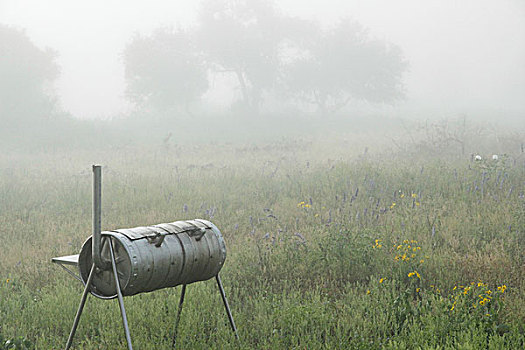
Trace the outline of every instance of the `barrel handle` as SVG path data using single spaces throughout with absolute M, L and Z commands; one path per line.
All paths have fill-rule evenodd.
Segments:
M 166 236 L 165 234 L 158 233 L 155 235 L 146 236 L 147 239 L 150 244 L 155 244 L 156 247 L 160 247 L 162 244 Z M 187 231 L 189 236 L 191 237 L 195 237 L 196 241 L 200 241 L 206 232 L 206 228 L 194 228 L 196 229 L 189 230 Z
M 166 235 L 165 235 L 158 233 L 156 235 L 146 236 L 146 238 L 150 244 L 155 244 L 156 247 L 160 247 L 164 241 Z
M 196 241 L 200 241 L 206 232 L 206 228 L 196 228 L 193 230 L 189 231 L 188 235 L 191 237 L 195 237 Z

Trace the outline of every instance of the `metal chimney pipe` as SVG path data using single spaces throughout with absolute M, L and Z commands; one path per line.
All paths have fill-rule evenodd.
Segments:
M 92 252 L 92 260 L 96 267 L 103 270 L 107 267 L 102 260 L 101 255 L 101 165 L 93 165 L 93 230 L 92 235 L 93 239 Z

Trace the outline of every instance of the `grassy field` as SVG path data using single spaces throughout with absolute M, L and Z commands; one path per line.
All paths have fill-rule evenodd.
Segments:
M 463 156 L 456 146 L 447 148 L 437 141 L 407 139 L 403 142 L 367 135 L 349 135 L 345 137 L 293 138 L 270 143 L 236 144 L 218 143 L 168 144 L 157 141 L 145 146 L 108 147 L 103 150 L 55 150 L 51 152 L 9 152 L 0 154 L 0 348 L 58 349 L 65 345 L 82 291 L 82 286 L 50 261 L 51 257 L 77 253 L 91 231 L 91 163 L 103 163 L 103 229 L 115 229 L 197 218 L 209 219 L 223 231 L 229 255 L 221 274 L 240 336 L 239 342 L 232 336 L 214 280 L 188 286 L 179 332 L 178 348 L 259 349 L 523 349 L 525 340 L 525 156 L 520 149 L 521 136 L 492 138 L 491 147 L 470 143 Z M 133 343 L 136 349 L 170 349 L 172 328 L 181 287 L 125 298 Z M 74 343 L 77 349 L 124 349 L 125 343 L 117 301 L 103 301 L 89 297 Z M 481 161 L 471 160 L 470 152 L 487 149 Z M 498 160 L 491 160 L 492 152 L 500 155 Z

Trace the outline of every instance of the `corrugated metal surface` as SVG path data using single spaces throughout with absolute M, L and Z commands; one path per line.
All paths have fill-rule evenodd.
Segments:
M 222 235 L 216 226 L 205 220 L 190 220 L 129 229 L 121 229 L 102 232 L 102 259 L 108 262 L 110 258 L 108 239 L 112 239 L 114 248 L 120 285 L 122 289 L 123 295 L 130 295 L 209 279 L 217 275 L 222 267 L 226 257 L 226 248 Z M 116 295 L 115 283 L 111 270 L 102 270 L 98 269 L 93 279 L 92 294 L 105 298 Z M 87 280 L 92 263 L 91 244 L 90 237 L 82 248 L 79 259 L 79 268 L 83 281 Z

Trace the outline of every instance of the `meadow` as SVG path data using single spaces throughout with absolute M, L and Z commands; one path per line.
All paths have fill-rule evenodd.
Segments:
M 221 276 L 239 333 L 239 341 L 233 337 L 214 280 L 188 285 L 179 331 L 178 349 L 523 349 L 525 342 L 525 160 L 522 134 L 493 134 L 453 142 L 437 129 L 416 139 L 407 135 L 395 139 L 367 133 L 284 138 L 266 142 L 164 142 L 160 139 L 122 146 L 110 144 L 105 147 L 2 152 L 0 160 L 0 349 L 58 349 L 65 345 L 82 292 L 82 286 L 51 261 L 52 257 L 77 253 L 91 231 L 91 163 L 103 164 L 103 229 L 125 228 L 196 218 L 208 219 L 220 227 L 229 251 Z M 124 298 L 135 349 L 169 349 L 180 289 L 176 287 Z M 117 302 L 89 297 L 74 342 L 74 348 L 91 349 L 126 348 Z M 483 159 L 473 159 L 478 152 Z

